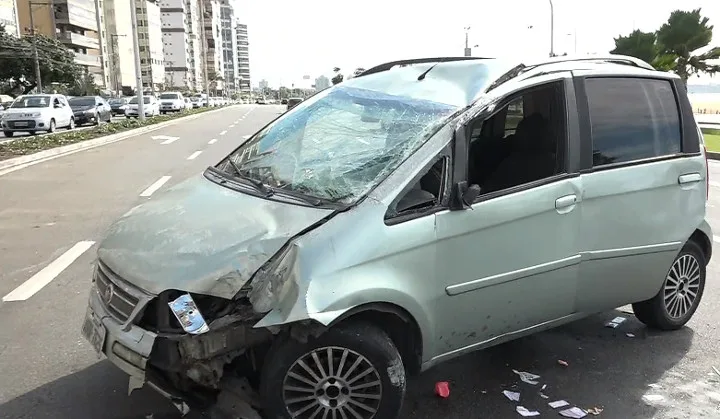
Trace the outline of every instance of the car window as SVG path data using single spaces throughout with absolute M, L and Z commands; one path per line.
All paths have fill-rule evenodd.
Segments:
M 51 101 L 50 96 L 42 95 L 36 96 L 21 96 L 16 99 L 11 106 L 12 109 L 23 108 L 40 108 L 49 107 Z
M 521 97 L 511 102 L 507 107 L 507 111 L 505 121 L 505 136 L 509 135 L 514 134 L 519 123 L 523 118 L 524 115 L 523 110 L 523 98 Z
M 675 154 L 681 152 L 681 134 L 679 113 L 674 92 L 669 80 L 630 78 L 591 78 L 586 80 L 593 144 L 593 166 L 599 166 Z
M 169 100 L 174 99 L 178 99 L 181 97 L 177 94 L 173 93 L 164 93 L 159 96 L 160 99 L 164 99 Z
M 58 98 L 57 97 L 53 99 L 53 106 L 61 106 L 61 104 Z
M 73 106 L 91 106 L 96 104 L 96 99 L 93 97 L 75 97 L 71 99 L 70 100 L 70 104 Z

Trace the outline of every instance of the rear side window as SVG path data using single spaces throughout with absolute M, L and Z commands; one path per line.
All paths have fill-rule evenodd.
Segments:
M 666 80 L 634 78 L 588 78 L 586 83 L 593 142 L 593 167 L 675 154 L 681 152 L 681 131 L 678 107 L 671 83 Z

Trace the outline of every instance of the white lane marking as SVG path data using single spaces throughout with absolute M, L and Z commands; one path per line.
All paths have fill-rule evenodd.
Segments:
M 208 143 L 210 145 L 211 145 L 217 142 L 219 140 L 215 139 L 211 139 Z
M 223 131 L 218 135 L 222 136 L 226 134 L 227 132 L 228 131 Z
M 188 160 L 193 160 L 199 156 L 202 152 L 203 151 L 196 151 L 190 155 L 187 159 Z
M 44 268 L 38 272 L 29 279 L 8 294 L 4 296 L 2 300 L 6 302 L 11 301 L 24 301 L 31 297 L 47 285 L 76 260 L 81 255 L 94 245 L 95 241 L 80 241 Z
M 171 177 L 172 176 L 164 176 L 162 177 L 152 184 L 139 195 L 142 197 L 148 197 L 150 196 L 166 183 Z
M 231 129 L 235 127 L 235 124 L 233 124 L 228 127 Z
M 161 141 L 161 145 L 165 145 L 170 144 L 178 140 L 180 138 L 178 137 L 174 138 L 171 138 L 166 140 L 162 142 Z
M 166 144 L 170 144 L 178 140 L 179 138 L 180 137 L 175 137 L 164 135 L 159 135 L 150 137 L 154 140 L 164 140 L 161 144 L 165 145 Z
M 251 135 L 245 135 L 244 134 L 243 139 L 247 139 L 251 137 Z
M 720 243 L 720 236 L 716 235 L 713 236 L 713 241 L 716 242 Z
M 720 182 L 709 181 L 709 185 L 713 187 L 720 187 Z

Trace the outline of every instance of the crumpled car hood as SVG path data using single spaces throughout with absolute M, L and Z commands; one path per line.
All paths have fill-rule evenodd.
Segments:
M 98 258 L 120 277 L 149 293 L 156 294 L 169 289 L 174 289 L 231 299 L 260 267 L 270 259 L 292 237 L 330 214 L 333 210 L 313 208 L 263 199 L 229 189 L 214 183 L 200 175 L 189 179 L 133 209 L 113 224 L 98 250 Z

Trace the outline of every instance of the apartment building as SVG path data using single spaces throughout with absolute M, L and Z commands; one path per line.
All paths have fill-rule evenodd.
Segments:
M 160 6 L 165 67 L 165 84 L 168 88 L 177 89 L 192 89 L 194 84 L 194 65 L 191 30 L 192 22 L 189 18 L 188 8 L 190 4 L 185 0 L 160 0 Z
M 12 35 L 17 36 L 20 34 L 19 29 L 18 17 L 16 4 L 16 0 L 0 0 L 0 25 L 4 26 L 5 32 Z
M 242 95 L 250 95 L 251 91 L 250 56 L 249 58 L 249 45 L 248 28 L 246 24 L 237 24 L 236 29 L 236 34 L 237 40 L 236 44 L 237 52 L 238 89 Z
M 102 0 L 102 8 L 104 16 L 104 25 L 107 53 L 104 57 L 107 63 L 108 83 L 108 89 L 117 95 L 130 94 L 136 89 L 136 73 L 134 57 L 132 29 L 132 3 L 127 0 Z
M 202 62 L 202 18 L 200 15 L 200 3 L 196 0 L 185 0 L 186 10 L 186 18 L 188 22 L 189 47 L 191 68 L 191 78 L 192 82 L 191 89 L 198 91 L 203 91 L 204 80 Z
M 107 85 L 106 63 L 102 56 L 106 51 L 103 32 L 98 29 L 103 25 L 104 18 L 97 5 L 99 0 L 67 0 L 57 1 L 53 5 L 48 2 L 39 2 L 28 0 L 17 0 L 17 6 L 18 20 L 22 35 L 32 33 L 31 26 L 31 13 L 35 32 L 58 39 L 75 54 L 75 62 L 85 68 L 94 78 L 97 85 L 101 87 Z
M 163 47 L 161 13 L 159 0 L 135 0 L 137 23 L 139 50 L 141 66 L 141 73 L 143 89 L 151 93 L 155 93 L 162 89 L 165 82 L 165 63 Z
M 205 64 L 210 90 L 216 92 L 224 90 L 224 74 L 222 58 L 221 12 L 219 0 L 204 0 L 203 5 L 203 24 L 206 46 L 206 60 Z
M 329 78 L 323 75 L 322 75 L 315 79 L 315 81 L 314 88 L 318 91 L 320 91 L 330 87 L 331 83 Z
M 237 35 L 234 9 L 229 0 L 221 0 L 220 5 L 220 14 L 222 49 L 223 75 L 225 82 L 225 90 L 227 94 L 234 94 L 238 89 L 239 80 L 237 56 Z

